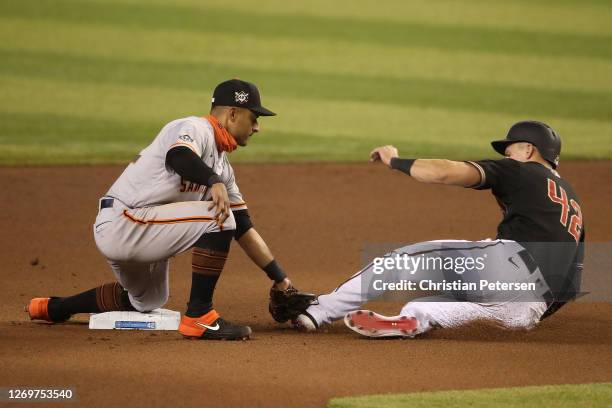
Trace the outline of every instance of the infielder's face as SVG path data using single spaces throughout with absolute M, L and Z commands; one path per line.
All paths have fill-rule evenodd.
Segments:
M 505 152 L 505 156 L 520 162 L 526 162 L 532 159 L 534 154 L 535 148 L 531 143 L 523 142 L 516 142 L 518 143 L 513 143 L 506 147 Z
M 234 108 L 230 113 L 227 128 L 234 138 L 239 146 L 246 146 L 249 138 L 252 134 L 259 131 L 259 126 L 256 115 L 248 109 L 242 108 Z

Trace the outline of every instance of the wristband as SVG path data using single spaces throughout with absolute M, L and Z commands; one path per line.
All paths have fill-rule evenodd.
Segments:
M 401 171 L 405 173 L 410 176 L 410 170 L 414 163 L 417 159 L 408 159 L 392 158 L 390 162 L 390 167 L 393 169 Z
M 286 275 L 278 263 L 274 259 L 262 269 L 266 272 L 267 276 L 276 283 L 282 282 L 286 277 Z
M 222 183 L 221 177 L 219 175 L 215 174 L 214 174 L 210 176 L 208 180 L 208 186 L 211 187 L 212 187 L 213 184 Z

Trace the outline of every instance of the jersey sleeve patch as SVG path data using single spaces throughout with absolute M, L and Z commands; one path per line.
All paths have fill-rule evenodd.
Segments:
M 200 157 L 202 156 L 203 147 L 199 137 L 196 129 L 194 125 L 188 122 L 184 123 L 176 129 L 176 136 L 169 147 L 168 150 L 178 146 L 184 146 L 189 148 Z

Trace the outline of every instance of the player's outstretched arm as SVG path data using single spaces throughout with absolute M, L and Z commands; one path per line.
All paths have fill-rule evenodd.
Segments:
M 481 175 L 475 167 L 467 163 L 441 159 L 400 159 L 396 148 L 392 146 L 383 146 L 375 149 L 370 153 L 370 161 L 380 161 L 389 167 L 393 169 L 399 170 L 409 175 L 418 181 L 426 183 L 453 185 L 465 187 L 471 187 L 481 183 Z
M 291 282 L 286 276 L 284 272 L 275 260 L 274 257 L 269 248 L 263 239 L 255 229 L 251 227 L 238 238 L 238 242 L 241 247 L 253 262 L 259 267 L 266 272 L 270 279 L 274 281 L 277 288 L 283 290 L 291 286 Z

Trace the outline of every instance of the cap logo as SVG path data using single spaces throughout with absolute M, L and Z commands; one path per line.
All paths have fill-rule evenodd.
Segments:
M 241 92 L 235 92 L 235 99 L 236 103 L 244 104 L 244 103 L 248 102 L 248 100 L 249 94 L 243 91 L 239 91 Z

